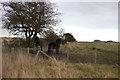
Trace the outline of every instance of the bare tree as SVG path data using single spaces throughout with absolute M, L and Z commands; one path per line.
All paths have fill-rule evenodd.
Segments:
M 61 14 L 57 12 L 57 9 L 54 9 L 55 5 L 56 4 L 51 3 L 48 1 L 46 2 L 16 2 L 2 3 L 5 11 L 6 11 L 6 12 L 2 19 L 3 19 L 4 27 L 2 28 L 8 29 L 10 33 L 14 34 L 15 35 L 23 35 L 27 38 L 26 39 L 34 38 L 39 32 L 39 34 L 43 34 L 45 32 L 50 29 L 53 29 L 53 26 L 57 26 L 55 25 L 60 22 L 60 19 L 58 19 L 58 15 Z

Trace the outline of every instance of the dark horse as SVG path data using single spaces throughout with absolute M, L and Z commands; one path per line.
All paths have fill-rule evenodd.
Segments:
M 53 54 L 53 50 L 56 49 L 56 51 L 57 55 L 60 47 L 60 45 L 62 41 L 61 39 L 57 39 L 56 42 L 53 42 L 49 43 L 48 48 L 48 52 L 46 53 L 51 54 Z
M 35 40 L 35 47 L 38 48 L 40 47 L 41 49 L 42 52 L 43 50 L 43 46 L 42 39 L 41 41 L 39 37 L 36 37 Z

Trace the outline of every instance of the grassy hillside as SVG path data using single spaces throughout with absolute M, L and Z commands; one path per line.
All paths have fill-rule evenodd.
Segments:
M 72 43 L 68 43 L 64 45 L 62 45 L 60 50 L 60 54 L 56 55 L 56 54 L 53 55 L 57 60 L 56 64 L 55 62 L 48 59 L 47 58 L 40 55 L 36 58 L 34 54 L 29 54 L 23 53 L 21 50 L 21 53 L 4 53 L 3 56 L 3 77 L 6 78 L 16 78 L 20 77 L 25 78 L 117 78 L 118 76 L 118 68 L 119 66 L 117 64 L 118 58 L 118 45 L 115 43 L 87 43 L 76 42 Z M 95 59 L 94 56 L 95 50 L 93 50 L 93 47 L 97 48 L 96 52 L 97 56 L 97 61 L 95 65 L 94 61 Z
M 95 53 L 95 49 L 94 51 L 93 48 L 96 48 L 96 53 L 97 57 L 96 61 L 97 59 L 97 64 L 117 64 L 118 62 L 118 44 L 116 43 L 95 43 L 91 42 L 87 43 L 83 43 L 79 42 L 80 43 L 75 42 L 73 43 L 68 43 L 65 45 L 61 47 L 62 52 L 65 53 L 69 54 L 70 58 L 70 62 L 71 61 L 76 63 L 77 62 L 87 63 L 85 62 L 89 63 L 93 63 L 95 59 L 94 57 Z

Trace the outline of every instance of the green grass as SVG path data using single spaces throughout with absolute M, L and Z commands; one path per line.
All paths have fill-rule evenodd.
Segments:
M 95 52 L 96 51 L 91 48 L 95 47 L 97 48 L 96 52 L 97 56 L 97 64 L 111 64 L 109 65 L 117 64 L 118 62 L 118 44 L 116 43 L 112 44 L 104 43 L 94 43 L 90 42 L 89 44 L 88 42 L 86 43 L 81 42 L 83 43 L 78 42 L 80 43 L 69 43 L 65 45 L 63 45 L 61 50 L 63 50 L 61 51 L 67 54 L 69 54 L 70 58 L 71 61 L 76 62 L 83 62 L 88 63 L 86 62 L 91 63 L 93 63 L 95 58 L 94 59 Z
M 113 43 L 113 45 L 112 45 L 108 43 L 96 43 L 92 42 L 94 43 L 80 43 L 82 47 L 83 46 L 89 48 L 93 48 L 94 47 L 106 50 L 116 51 L 114 52 L 118 51 L 118 44 L 117 43 Z

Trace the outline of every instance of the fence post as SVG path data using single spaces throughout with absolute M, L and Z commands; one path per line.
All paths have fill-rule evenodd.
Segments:
M 14 53 L 14 48 L 11 48 L 11 52 Z
M 96 54 L 97 50 L 96 48 L 95 51 L 95 56 L 94 54 L 95 58 L 95 65 L 97 61 L 97 59 L 96 61 L 97 57 L 97 52 Z
M 29 46 L 27 49 L 27 53 L 29 54 Z
M 69 53 L 67 53 L 67 61 L 69 61 Z
M 20 54 L 21 52 L 21 48 L 19 47 L 17 51 L 19 51 Z
M 36 56 L 36 58 L 39 54 L 39 51 L 38 49 Z
M 94 62 L 96 65 L 97 59 L 97 48 L 95 47 L 92 48 L 94 52 Z

